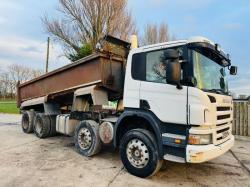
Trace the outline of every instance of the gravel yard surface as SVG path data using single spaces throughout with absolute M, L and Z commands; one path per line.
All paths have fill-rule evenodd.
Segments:
M 250 139 L 237 140 L 233 149 L 222 156 L 209 162 L 201 164 L 181 164 L 169 162 L 165 162 L 165 168 L 161 170 L 158 174 L 148 179 L 140 179 L 129 174 L 123 167 L 117 152 L 108 150 L 104 150 L 99 154 L 91 158 L 84 157 L 75 152 L 74 144 L 72 138 L 63 136 L 58 136 L 46 139 L 39 139 L 33 134 L 24 134 L 21 129 L 20 124 L 21 115 L 12 115 L 0 114 L 0 186 L 91 186 L 95 187 L 100 186 L 138 186 L 188 186 L 192 187 L 199 186 L 224 186 L 228 187 L 233 186 L 237 187 L 242 186 L 250 186 Z

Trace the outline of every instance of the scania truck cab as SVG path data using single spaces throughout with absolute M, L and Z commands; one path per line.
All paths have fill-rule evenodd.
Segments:
M 75 146 L 77 151 L 84 156 L 92 156 L 100 151 L 103 144 L 109 145 L 119 149 L 121 159 L 128 172 L 139 177 L 147 177 L 153 175 L 160 169 L 163 160 L 185 163 L 202 163 L 217 157 L 228 151 L 234 145 L 234 138 L 232 134 L 233 106 L 232 98 L 228 89 L 227 74 L 236 75 L 237 67 L 231 65 L 230 55 L 224 53 L 220 46 L 203 37 L 195 37 L 188 40 L 181 40 L 141 47 L 132 49 L 126 57 L 125 71 L 114 73 L 102 82 L 115 83 L 116 79 L 110 80 L 123 74 L 124 80 L 122 84 L 123 89 L 121 97 L 117 97 L 118 101 L 116 109 L 107 113 L 107 109 L 100 107 L 106 105 L 110 97 L 111 89 L 104 89 L 100 80 L 83 84 L 67 89 L 74 91 L 66 94 L 66 89 L 62 90 L 64 95 L 52 92 L 46 96 L 23 101 L 20 106 L 23 112 L 22 126 L 25 133 L 34 132 L 40 139 L 52 135 L 54 131 L 74 137 Z M 30 83 L 33 87 L 37 85 L 46 86 L 45 76 Z M 19 95 L 32 94 L 24 85 L 20 85 Z M 77 62 L 75 66 L 71 65 L 66 69 L 62 69 L 65 78 L 68 71 L 82 64 Z M 106 69 L 111 67 L 111 63 L 103 63 L 100 67 Z M 49 75 L 57 79 L 62 73 L 58 75 L 59 71 Z M 97 64 L 95 56 L 86 58 Z M 62 103 L 68 102 L 70 107 L 62 107 Z M 85 71 L 89 81 L 92 75 Z M 99 69 L 90 68 L 89 62 L 89 69 L 94 72 Z M 114 67 L 120 71 L 117 62 Z M 48 83 L 52 84 L 51 80 L 47 79 Z M 137 45 L 132 42 L 132 47 Z M 115 56 L 110 61 L 114 62 Z M 77 73 L 81 71 L 71 71 Z M 65 84 L 69 83 L 68 79 Z M 40 83 L 36 81 L 44 81 Z
M 233 102 L 228 90 L 227 76 L 226 74 L 228 68 L 233 75 L 238 71 L 236 67 L 231 66 L 230 58 L 221 49 L 219 45 L 212 42 L 205 38 L 200 37 L 196 37 L 188 40 L 177 41 L 143 47 L 132 50 L 128 58 L 127 70 L 126 74 L 124 94 L 124 102 L 125 110 L 123 115 L 138 116 L 151 122 L 154 126 L 155 132 L 159 132 L 158 147 L 160 156 L 163 156 L 163 159 L 178 162 L 201 163 L 215 158 L 229 150 L 234 145 L 234 137 L 232 134 L 233 106 Z

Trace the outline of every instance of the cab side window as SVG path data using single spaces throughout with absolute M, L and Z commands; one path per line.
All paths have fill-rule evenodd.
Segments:
M 151 52 L 146 54 L 146 81 L 153 82 L 162 83 L 166 83 L 166 65 L 164 61 L 164 56 L 163 58 L 164 53 L 163 49 L 162 51 L 157 51 Z
M 136 80 L 137 80 L 160 83 L 166 84 L 166 64 L 169 63 L 165 58 L 164 53 L 164 51 L 167 49 L 162 49 L 164 50 L 161 50 L 146 52 L 134 54 L 132 58 L 132 78 Z M 180 56 L 180 60 L 183 60 L 183 48 L 181 47 L 175 49 L 179 51 Z M 182 71 L 183 69 L 183 63 L 182 65 Z M 183 70 L 182 73 L 183 75 Z

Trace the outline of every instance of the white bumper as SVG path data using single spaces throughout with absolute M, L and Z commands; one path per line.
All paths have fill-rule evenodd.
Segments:
M 208 161 L 217 157 L 223 154 L 233 147 L 234 143 L 234 136 L 231 136 L 231 138 L 225 142 L 221 144 L 216 146 L 214 145 L 187 145 L 186 152 L 186 162 L 191 163 L 200 163 Z

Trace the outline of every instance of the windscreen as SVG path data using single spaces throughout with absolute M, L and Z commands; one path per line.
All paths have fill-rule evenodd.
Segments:
M 194 75 L 196 79 L 198 88 L 203 90 L 217 93 L 228 94 L 228 85 L 226 77 L 225 67 L 222 66 L 215 61 L 213 59 L 206 56 L 195 50 L 192 50 L 193 63 L 194 67 Z

